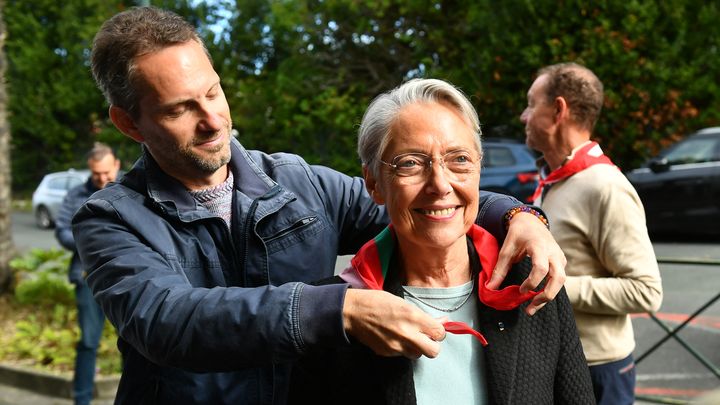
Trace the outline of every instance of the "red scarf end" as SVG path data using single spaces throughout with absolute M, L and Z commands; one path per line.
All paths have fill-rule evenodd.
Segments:
M 479 332 L 473 329 L 468 325 L 466 323 L 454 321 L 449 321 L 442 324 L 447 332 L 455 334 L 470 334 L 477 338 L 483 346 L 487 346 L 488 343 L 484 336 Z

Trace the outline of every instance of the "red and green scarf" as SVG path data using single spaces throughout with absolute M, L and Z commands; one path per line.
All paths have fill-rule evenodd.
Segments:
M 562 166 L 552 171 L 545 177 L 540 179 L 534 194 L 530 197 L 528 201 L 533 202 L 537 200 L 542 194 L 543 188 L 547 185 L 551 185 L 571 176 L 587 168 L 596 164 L 605 164 L 614 165 L 612 161 L 603 153 L 597 142 L 590 142 L 576 152 L 572 159 Z
M 490 279 L 498 257 L 498 245 L 496 240 L 489 232 L 474 224 L 467 233 L 472 241 L 481 263 L 481 269 L 478 279 L 478 293 L 480 301 L 484 304 L 492 308 L 503 311 L 514 309 L 540 292 L 529 291 L 524 294 L 520 294 L 518 285 L 512 285 L 499 290 L 489 289 L 486 285 Z M 351 260 L 351 264 L 369 289 L 382 290 L 387 275 L 390 270 L 390 263 L 395 247 L 395 234 L 391 224 L 372 240 L 365 244 Z M 461 322 L 448 322 L 444 324 L 447 332 L 458 334 L 474 334 L 484 345 L 488 345 L 485 338 L 478 332 Z

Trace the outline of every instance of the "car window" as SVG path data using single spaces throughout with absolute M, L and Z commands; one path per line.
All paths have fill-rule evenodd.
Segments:
M 719 141 L 717 139 L 709 138 L 693 138 L 681 143 L 665 156 L 669 164 L 677 164 L 698 163 L 711 161 L 719 159 L 717 152 L 717 145 Z
M 516 164 L 516 161 L 510 149 L 502 147 L 486 147 L 484 150 L 483 165 L 486 167 L 496 167 L 511 166 Z
M 68 190 L 73 188 L 85 182 L 84 181 L 82 178 L 74 177 L 70 177 L 68 182 L 68 186 L 67 188 Z
M 67 180 L 68 178 L 64 176 L 58 176 L 60 177 L 55 177 L 51 179 L 48 183 L 48 188 L 54 190 L 66 190 L 67 188 Z

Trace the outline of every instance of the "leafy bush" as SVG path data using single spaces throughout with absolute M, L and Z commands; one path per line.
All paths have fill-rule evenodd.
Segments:
M 17 321 L 15 325 L 16 330 L 14 336 L 5 344 L 8 357 L 20 360 L 29 360 L 31 365 L 50 366 L 57 371 L 69 371 L 73 369 L 75 354 L 74 346 L 78 339 L 78 333 L 77 328 L 68 328 L 69 315 L 66 307 L 57 304 L 51 313 L 32 314 L 25 320 Z
M 3 321 L 0 337 L 0 361 L 7 361 L 38 368 L 53 372 L 71 372 L 74 366 L 75 346 L 80 337 L 75 300 L 74 287 L 67 280 L 67 274 L 71 253 L 63 250 L 55 249 L 48 250 L 34 249 L 26 254 L 11 261 L 10 265 L 13 270 L 15 278 L 14 297 L 2 297 L 0 317 Z M 115 374 L 121 371 L 121 361 L 116 346 L 117 337 L 110 323 L 106 321 L 97 357 L 97 366 L 101 374 Z
M 46 307 L 51 307 L 56 304 L 74 305 L 74 292 L 73 287 L 67 280 L 67 274 L 72 252 L 56 249 L 45 250 L 39 249 L 33 249 L 22 257 L 12 260 L 9 264 L 16 274 L 15 297 L 21 304 L 34 305 L 40 305 Z

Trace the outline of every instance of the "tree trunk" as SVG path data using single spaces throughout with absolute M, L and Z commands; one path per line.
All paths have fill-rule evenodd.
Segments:
M 6 60 L 4 50 L 6 35 L 3 10 L 5 1 L 0 0 L 0 294 L 4 293 L 10 285 L 11 273 L 9 266 L 9 262 L 15 250 L 13 244 L 11 232 L 11 187 L 10 142 L 10 130 L 7 118 L 7 97 L 5 81 Z

